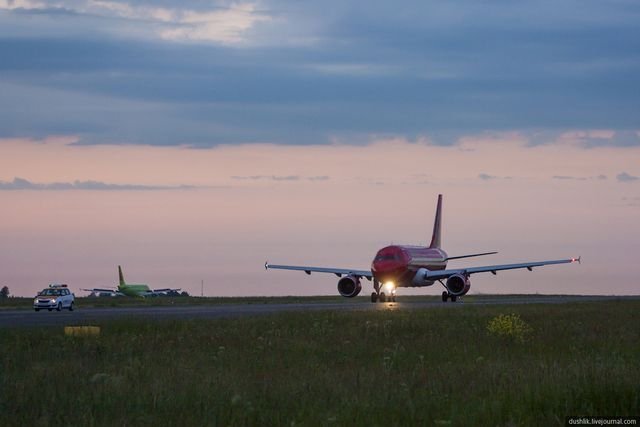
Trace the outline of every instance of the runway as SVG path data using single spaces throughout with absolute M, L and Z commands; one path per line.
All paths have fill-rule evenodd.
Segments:
M 529 295 L 525 296 L 471 296 L 455 303 L 437 301 L 431 298 L 423 301 L 416 297 L 394 303 L 371 303 L 361 298 L 339 302 L 277 303 L 253 304 L 186 305 L 178 306 L 156 306 L 112 307 L 107 308 L 79 307 L 72 312 L 67 311 L 57 312 L 25 310 L 0 310 L 0 328 L 25 327 L 64 326 L 98 324 L 117 319 L 139 318 L 147 320 L 180 319 L 209 319 L 232 318 L 266 315 L 285 312 L 318 311 L 360 311 L 383 310 L 413 310 L 433 308 L 445 308 L 458 309 L 468 306 L 526 304 L 559 304 L 577 302 L 629 300 L 639 300 L 640 296 L 562 296 Z

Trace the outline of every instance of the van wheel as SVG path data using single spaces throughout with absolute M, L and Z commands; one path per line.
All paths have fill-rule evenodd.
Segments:
M 57 311 L 61 311 L 62 309 L 62 304 L 63 303 L 59 302 L 56 309 Z
M 70 310 L 68 311 L 73 311 L 74 309 L 74 302 L 71 302 L 71 303 L 68 309 Z

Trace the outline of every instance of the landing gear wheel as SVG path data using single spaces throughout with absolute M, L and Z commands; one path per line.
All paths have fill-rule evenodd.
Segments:
M 379 301 L 383 303 L 386 302 L 386 296 L 384 292 L 381 292 L 379 295 Z
M 376 303 L 378 298 L 378 294 L 376 292 L 372 292 L 371 297 L 371 301 L 372 303 Z
M 62 304 L 63 303 L 59 302 L 56 309 L 57 311 L 61 311 L 62 309 Z
M 447 291 L 443 291 L 442 294 L 442 300 L 443 302 L 447 302 L 447 301 L 449 297 L 449 295 Z
M 456 302 L 457 298 L 457 296 L 453 295 L 451 295 L 451 300 L 452 302 Z

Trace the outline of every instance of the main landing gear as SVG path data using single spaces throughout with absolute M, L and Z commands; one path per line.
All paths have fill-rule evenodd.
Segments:
M 457 296 L 456 295 L 452 295 L 447 291 L 443 291 L 442 294 L 442 301 L 445 302 L 450 298 L 452 302 L 456 302 L 457 298 Z
M 382 303 L 387 302 L 396 302 L 395 293 L 394 289 L 388 297 L 384 292 L 380 292 L 380 285 L 378 281 L 374 280 L 373 286 L 375 291 L 371 293 L 371 302 L 374 303 L 378 302 L 378 301 Z
M 442 293 L 442 302 L 447 302 L 447 301 L 450 297 L 452 303 L 457 301 L 457 296 L 455 295 L 450 294 L 447 287 L 445 285 L 442 280 L 438 280 L 438 281 L 445 289 Z

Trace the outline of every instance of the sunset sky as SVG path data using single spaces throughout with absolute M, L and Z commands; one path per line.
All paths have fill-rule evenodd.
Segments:
M 7 285 L 13 295 L 30 296 L 51 282 L 65 282 L 74 288 L 115 286 L 120 263 L 129 282 L 148 283 L 152 288 L 179 287 L 198 296 L 204 279 L 206 295 L 336 295 L 336 276 L 264 270 L 264 262 L 366 269 L 378 248 L 390 244 L 426 244 L 430 237 L 437 194 L 444 194 L 443 246 L 451 256 L 496 250 L 498 255 L 449 263 L 458 266 L 583 257 L 583 264 L 472 276 L 472 293 L 640 294 L 640 207 L 640 3 L 635 1 L 485 2 L 416 1 L 394 6 L 388 2 L 294 2 L 158 1 L 124 2 L 89 0 L 0 0 L 0 285 Z M 436 286 L 402 293 L 440 294 Z

